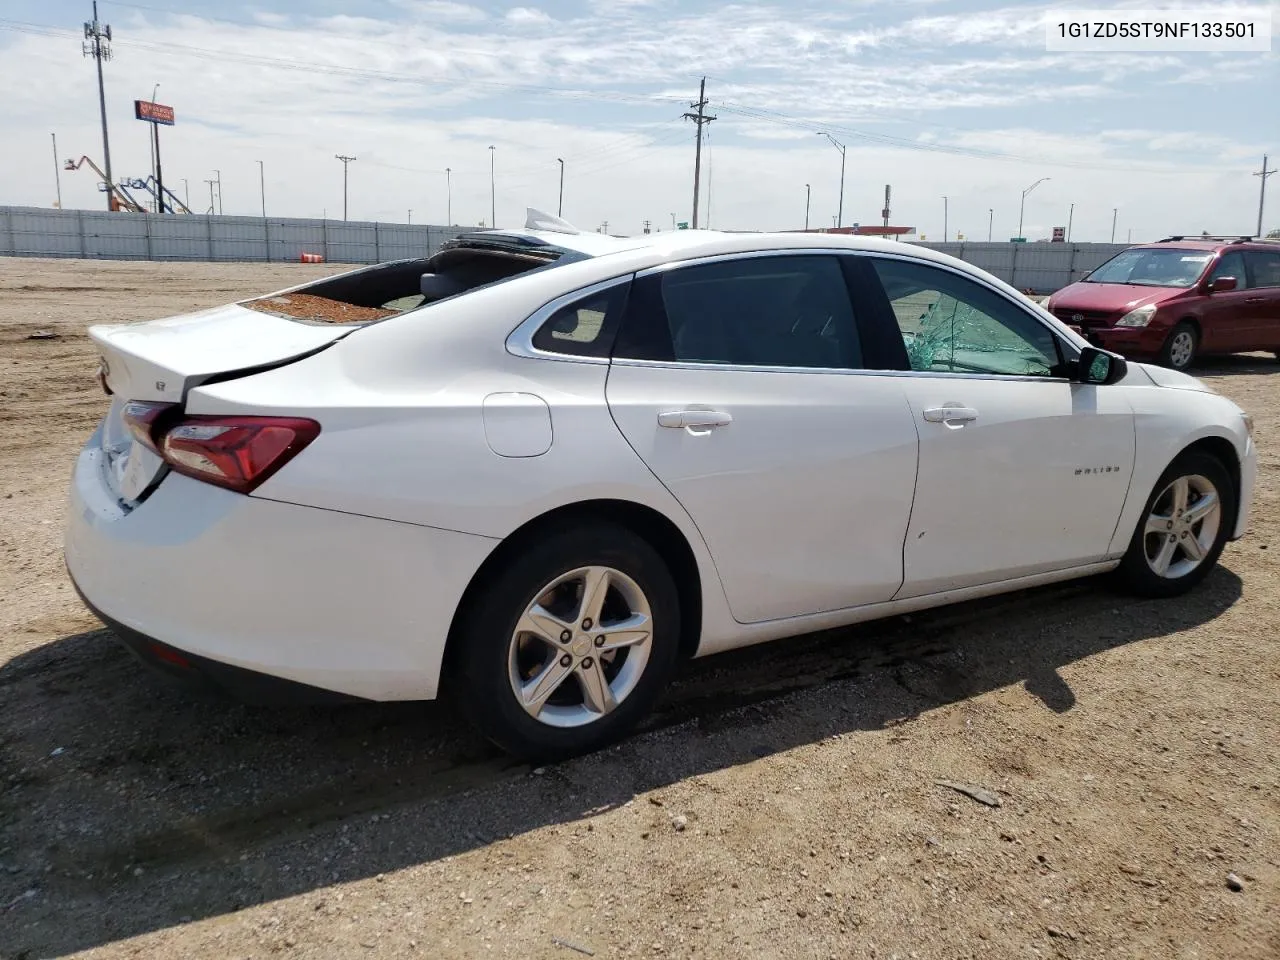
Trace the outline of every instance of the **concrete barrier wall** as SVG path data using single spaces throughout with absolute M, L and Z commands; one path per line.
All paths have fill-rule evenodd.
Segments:
M 466 231 L 459 227 L 288 218 L 110 213 L 105 211 L 65 210 L 23 207 L 0 207 L 0 256 L 176 261 L 298 262 L 303 253 L 319 254 L 330 262 L 366 264 L 434 253 L 444 240 Z
M 467 231 L 464 227 L 286 218 L 109 213 L 105 211 L 65 210 L 25 207 L 0 207 L 0 255 L 135 260 L 297 262 L 303 253 L 319 254 L 329 262 L 365 264 L 434 253 L 444 240 Z M 1048 294 L 1078 279 L 1127 247 L 1123 244 L 1069 243 L 993 243 L 956 242 L 919 244 L 955 256 L 990 272 L 1018 288 Z

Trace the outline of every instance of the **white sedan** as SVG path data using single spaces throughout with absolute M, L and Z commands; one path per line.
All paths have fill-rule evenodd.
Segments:
M 624 240 L 584 233 L 532 211 L 526 228 L 466 234 L 429 258 L 383 264 L 238 304 L 153 323 L 91 328 L 112 407 L 75 464 L 65 554 L 70 574 L 87 603 L 149 664 L 244 694 L 401 700 L 455 696 L 489 738 L 521 756 L 547 758 L 592 750 L 618 737 L 650 710 L 682 658 L 1106 571 L 1145 596 L 1175 597 L 1205 578 L 1228 541 L 1244 534 L 1257 464 L 1250 417 L 1191 377 L 1100 352 L 1008 285 L 965 263 L 912 245 L 829 235 L 678 232 Z

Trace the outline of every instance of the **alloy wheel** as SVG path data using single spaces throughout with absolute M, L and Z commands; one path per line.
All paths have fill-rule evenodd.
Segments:
M 1161 578 L 1173 580 L 1186 576 L 1200 566 L 1213 549 L 1222 521 L 1221 495 L 1212 482 L 1199 474 L 1175 478 L 1155 500 L 1144 527 L 1144 553 L 1150 570 Z
M 648 661 L 652 643 L 652 614 L 645 593 L 631 577 L 610 566 L 587 566 L 569 571 L 542 587 L 520 618 L 510 640 L 508 658 L 510 687 L 527 714 L 552 727 L 579 727 L 594 722 L 615 709 L 637 687 Z

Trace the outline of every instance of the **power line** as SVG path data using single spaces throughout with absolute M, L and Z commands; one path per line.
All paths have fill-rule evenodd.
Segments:
M 703 77 L 700 84 L 699 100 L 689 105 L 696 109 L 696 113 L 687 112 L 682 115 L 684 119 L 692 120 L 696 125 L 697 130 L 693 195 L 692 228 L 696 230 L 699 224 L 699 195 L 701 171 L 701 158 L 703 134 L 703 127 L 718 117 L 705 115 L 705 108 L 709 103 L 705 94 L 706 78 Z

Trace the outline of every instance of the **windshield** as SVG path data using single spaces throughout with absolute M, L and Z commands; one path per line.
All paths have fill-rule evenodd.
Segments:
M 1138 248 L 1124 251 L 1091 273 L 1084 282 L 1123 284 L 1144 286 L 1189 287 L 1195 284 L 1209 262 L 1213 257 L 1213 253 L 1180 248 Z

